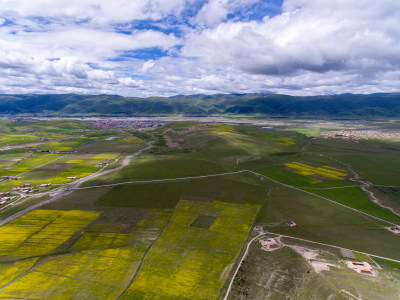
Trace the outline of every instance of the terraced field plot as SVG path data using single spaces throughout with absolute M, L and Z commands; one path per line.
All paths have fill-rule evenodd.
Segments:
M 344 170 L 335 168 L 327 166 L 319 167 L 315 167 L 304 164 L 297 162 L 292 162 L 283 164 L 293 170 L 297 173 L 306 176 L 316 176 L 319 178 L 326 180 L 344 180 L 348 174 L 349 173 Z M 320 182 L 319 180 L 316 180 L 315 183 Z
M 219 202 L 201 202 L 182 200 L 176 208 L 169 224 L 149 252 L 134 282 L 123 297 L 123 299 L 139 299 L 163 297 L 172 297 L 190 299 L 213 299 L 217 298 L 230 270 L 232 264 L 242 248 L 259 207 L 255 205 L 245 204 L 241 205 Z M 214 216 L 214 220 L 208 229 L 191 226 L 194 221 L 201 215 Z
M 18 161 L 12 165 L 7 168 L 0 169 L 0 176 L 14 176 L 41 165 L 49 162 L 60 157 L 60 155 L 52 154 L 37 154 L 35 156 Z
M 93 232 L 83 232 L 82 236 L 72 247 L 73 253 L 51 257 L 0 292 L 0 297 L 44 299 L 53 298 L 69 298 L 80 299 L 84 298 L 101 299 L 113 299 L 127 286 L 131 277 L 135 272 L 142 257 L 150 245 L 161 233 L 170 218 L 172 211 L 155 209 L 130 232 L 126 234 Z M 7 268 L 0 266 L 0 270 L 4 269 L 6 273 L 1 282 L 3 286 L 31 267 L 35 261 L 21 261 Z
M 99 212 L 79 211 L 65 211 L 43 210 L 35 210 L 14 220 L 4 226 L 0 227 L 0 257 L 4 260 L 11 257 L 20 258 L 37 256 L 49 254 L 69 239 L 78 231 L 84 228 L 98 216 Z
M 32 259 L 28 259 L 12 262 L 13 263 L 7 262 L 0 263 L 0 287 L 4 286 L 24 273 L 30 269 L 38 259 L 39 258 L 30 258 Z
M 0 136 L 0 147 L 9 145 L 13 145 L 27 143 L 33 142 L 38 140 L 38 137 L 34 135 L 28 134 L 29 135 L 19 134 L 12 134 L 4 135 L 4 134 Z
M 79 148 L 84 145 L 95 140 L 96 138 L 79 137 L 77 138 L 73 138 L 63 141 L 53 141 L 46 143 L 41 144 L 39 147 L 41 150 L 50 151 L 56 150 L 59 151 L 68 151 L 72 149 L 76 149 Z

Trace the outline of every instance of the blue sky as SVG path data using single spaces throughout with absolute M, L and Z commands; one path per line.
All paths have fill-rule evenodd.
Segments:
M 285 0 L 212 0 L 208 1 L 192 0 L 71 0 L 67 1 L 47 0 L 0 0 L 0 93 L 51 93 L 118 94 L 126 96 L 169 96 L 179 94 L 196 94 L 269 92 L 302 95 L 349 93 L 399 92 L 400 78 L 400 2 L 391 0 L 347 0 Z

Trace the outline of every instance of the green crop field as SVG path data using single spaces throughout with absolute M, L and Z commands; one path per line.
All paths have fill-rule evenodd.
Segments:
M 314 193 L 335 201 L 357 209 L 359 210 L 386 220 L 400 220 L 400 217 L 395 215 L 391 212 L 387 210 L 383 209 L 378 205 L 374 203 L 371 203 L 371 201 L 365 193 L 358 187 L 350 187 L 352 188 L 329 189 L 319 189 L 315 190 L 307 189 Z
M 17 161 L 9 168 L 5 169 L 4 168 L 0 170 L 0 176 L 15 176 L 27 171 L 33 168 L 35 168 L 43 164 L 47 163 L 60 157 L 60 155 L 52 154 L 37 154 L 30 157 Z
M 123 207 L 127 206 L 138 207 L 148 207 L 171 208 L 175 207 L 186 187 L 187 182 L 172 182 L 170 183 L 159 183 L 139 184 L 115 186 L 96 203 L 99 205 L 116 206 Z
M 79 138 L 68 138 L 67 140 L 59 141 L 54 141 L 47 143 L 40 144 L 39 148 L 44 151 L 55 151 L 53 150 L 62 151 L 68 151 L 72 149 L 76 149 L 95 140 L 95 138 L 77 137 Z

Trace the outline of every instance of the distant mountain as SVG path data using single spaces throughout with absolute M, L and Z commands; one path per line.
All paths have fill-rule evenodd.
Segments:
M 390 94 L 377 94 L 361 95 L 347 94 L 324 96 L 292 96 L 276 94 L 263 94 L 229 94 L 177 96 L 169 97 L 152 97 L 146 98 L 124 97 L 116 95 L 92 95 L 58 94 L 39 95 L 35 94 L 13 95 L 0 95 L 0 115 L 60 116 L 145 116 L 176 115 L 201 116 L 224 114 L 264 116 L 277 117 L 308 117 L 353 118 L 376 117 L 400 117 L 400 94 L 396 93 Z

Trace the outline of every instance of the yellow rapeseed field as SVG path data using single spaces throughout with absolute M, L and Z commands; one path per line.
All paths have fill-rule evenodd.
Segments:
M 95 219 L 99 214 L 98 212 L 80 211 L 35 210 L 12 221 L 4 226 L 0 227 L 0 254 L 9 257 L 27 257 L 48 254 L 70 238 L 74 234 L 79 230 L 85 227 Z
M 346 171 L 326 166 L 320 167 L 315 167 L 300 163 L 296 162 L 291 162 L 289 163 L 285 163 L 284 165 L 292 169 L 297 173 L 305 176 L 318 175 L 318 176 L 330 179 L 339 180 L 344 180 L 345 178 L 348 174 Z
M 30 259 L 27 259 L 19 261 L 16 261 L 12 263 L 8 262 L 6 263 L 0 264 L 0 287 L 4 286 L 24 273 L 30 269 L 38 259 L 39 258 L 34 258 Z
M 134 297 L 142 299 L 154 299 L 158 297 L 179 297 L 191 299 L 216 299 L 229 272 L 231 265 L 239 253 L 248 234 L 258 210 L 260 206 L 247 204 L 243 205 L 219 202 L 201 202 L 181 200 L 163 233 L 148 253 L 137 276 L 125 295 L 122 299 L 130 299 Z M 198 216 L 215 216 L 214 220 L 208 229 L 191 226 Z

